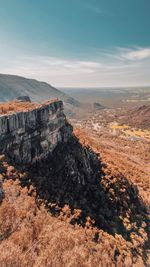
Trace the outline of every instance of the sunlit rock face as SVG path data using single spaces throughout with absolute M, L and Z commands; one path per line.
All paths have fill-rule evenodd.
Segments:
M 46 158 L 49 153 L 51 153 L 58 144 L 67 142 L 72 134 L 72 127 L 69 125 L 63 112 L 63 105 L 62 101 L 54 101 L 54 102 L 46 104 L 32 110 L 28 111 L 28 110 L 8 115 L 0 115 L 0 152 L 5 153 L 12 159 L 17 163 L 29 164 L 37 162 L 38 160 Z

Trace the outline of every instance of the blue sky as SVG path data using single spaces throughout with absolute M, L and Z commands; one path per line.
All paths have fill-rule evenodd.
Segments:
M 46 81 L 58 87 L 89 87 L 112 86 L 123 86 L 150 85 L 150 0 L 0 0 L 0 72 L 20 75 Z

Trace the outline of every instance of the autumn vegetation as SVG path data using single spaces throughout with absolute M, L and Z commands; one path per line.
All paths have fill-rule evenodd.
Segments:
M 148 201 L 144 202 L 144 195 L 141 197 L 137 188 L 134 183 L 135 179 L 131 180 L 133 170 L 129 167 L 128 172 L 130 177 L 125 176 L 126 172 L 123 168 L 121 160 L 118 160 L 118 167 L 112 160 L 111 155 L 103 152 L 103 158 L 99 159 L 103 161 L 101 185 L 105 193 L 104 199 L 110 199 L 104 202 L 101 211 L 97 211 L 101 224 L 96 223 L 97 214 L 88 216 L 88 208 L 90 208 L 90 203 L 84 198 L 80 197 L 82 201 L 87 208 L 87 212 L 83 219 L 84 210 L 80 207 L 73 207 L 67 203 L 62 206 L 59 201 L 50 201 L 50 197 L 46 199 L 41 197 L 34 182 L 32 184 L 32 173 L 21 170 L 13 166 L 9 159 L 2 155 L 0 158 L 0 186 L 2 194 L 0 200 L 0 266 L 3 267 L 47 267 L 99 267 L 111 266 L 124 267 L 140 267 L 148 266 Z M 99 152 L 99 145 L 91 138 L 86 136 L 84 132 L 77 129 L 75 133 L 80 140 L 81 144 L 86 147 L 92 147 L 97 155 Z M 43 165 L 43 171 L 47 171 L 48 167 Z M 36 174 L 38 179 L 38 173 L 33 173 L 33 179 Z M 70 195 L 73 197 L 74 193 L 70 191 Z M 118 230 L 122 224 L 123 230 Z M 142 177 L 138 177 L 138 179 L 142 181 Z M 44 173 L 40 171 L 40 176 Z M 95 201 L 92 205 L 97 205 Z
M 55 100 L 48 101 L 42 102 L 44 103 L 27 102 L 23 102 L 16 100 L 11 101 L 7 102 L 0 103 L 0 115 L 8 115 L 13 114 L 17 112 L 23 112 L 30 111 L 37 108 L 42 107 L 43 105 L 51 103 L 59 99 L 53 99 Z

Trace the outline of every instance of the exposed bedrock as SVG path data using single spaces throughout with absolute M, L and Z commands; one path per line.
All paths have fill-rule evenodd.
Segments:
M 30 111 L 18 112 L 13 114 L 0 116 L 0 152 L 6 154 L 13 159 L 15 163 L 30 164 L 40 160 L 47 157 L 48 154 L 51 153 L 58 144 L 67 142 L 72 134 L 72 126 L 69 125 L 63 112 L 63 105 L 62 101 L 57 101 L 40 106 Z

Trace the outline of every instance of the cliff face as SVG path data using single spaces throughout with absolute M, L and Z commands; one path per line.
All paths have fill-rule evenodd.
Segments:
M 64 143 L 68 141 L 72 133 L 72 127 L 67 123 L 66 118 L 63 112 L 63 106 L 62 101 L 53 101 L 55 102 L 45 104 L 33 109 L 28 111 L 28 110 L 6 115 L 0 115 L 0 152 L 5 153 L 13 159 L 16 163 L 29 164 L 34 163 L 42 159 L 46 158 L 49 153 L 53 151 L 56 146 L 60 143 Z
M 8 156 L 12 162 L 22 168 L 33 170 L 32 174 L 36 172 L 36 177 L 38 177 L 37 186 L 38 187 L 40 182 L 40 191 L 45 194 L 44 189 L 52 192 L 53 181 L 56 180 L 60 189 L 65 180 L 65 187 L 74 186 L 81 187 L 90 182 L 95 182 L 99 174 L 100 166 L 100 162 L 94 153 L 90 150 L 83 147 L 82 146 L 72 132 L 73 129 L 71 125 L 67 122 L 66 117 L 63 112 L 63 105 L 62 101 L 55 100 L 55 101 L 44 104 L 9 102 L 7 104 L 3 104 L 0 108 L 1 112 L 0 119 L 0 152 Z M 42 178 L 38 176 L 42 171 Z M 58 187 L 55 184 L 54 189 Z M 42 185 L 42 191 L 41 188 L 41 183 Z

